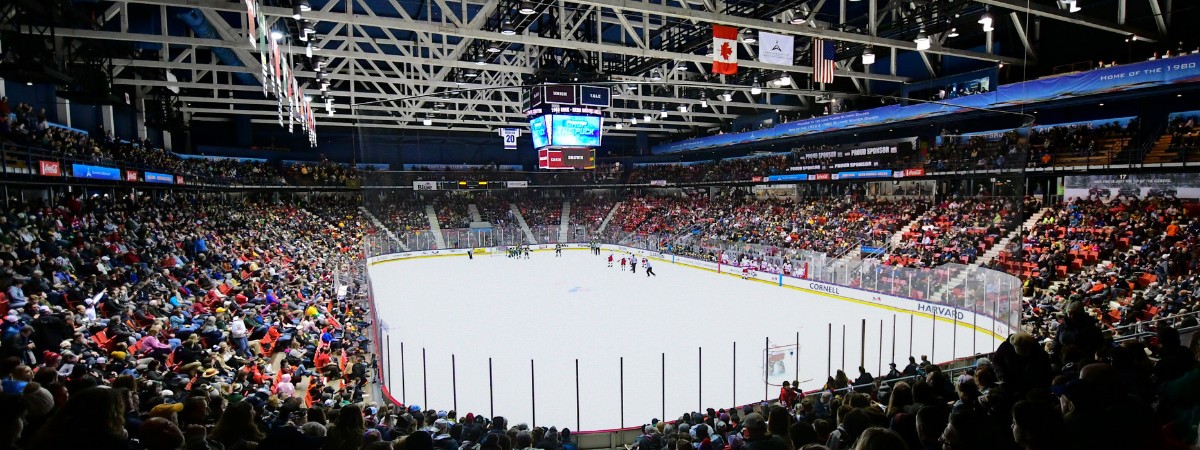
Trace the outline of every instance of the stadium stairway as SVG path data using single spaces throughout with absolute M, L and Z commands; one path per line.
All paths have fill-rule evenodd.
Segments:
M 1030 229 L 1051 209 L 1048 207 L 1043 207 L 1033 214 L 1022 223 L 1021 227 L 1009 233 L 976 260 L 975 265 L 982 266 L 988 263 L 999 255 L 1013 239 L 1020 239 L 1024 230 Z M 937 299 L 942 297 L 946 293 L 962 285 L 970 272 L 968 271 L 959 271 L 956 275 L 943 285 L 931 295 L 930 299 Z
M 596 231 L 596 234 L 600 234 L 604 232 L 606 228 L 611 221 L 617 211 L 623 206 L 623 202 L 616 202 Z
M 468 211 L 471 222 L 483 222 L 483 220 L 476 204 L 472 203 L 468 205 Z
M 558 242 L 566 242 L 569 238 L 571 203 L 569 200 L 564 200 L 562 206 L 558 236 Z
M 408 246 L 398 239 L 390 229 L 384 225 L 368 210 L 364 207 L 361 206 L 358 208 L 376 228 L 383 231 L 387 237 L 400 247 L 403 251 L 409 251 Z
M 440 225 L 435 211 L 432 205 L 425 205 L 425 211 L 430 228 L 430 229 L 435 239 L 435 243 L 439 249 L 445 249 L 446 245 L 444 237 L 441 231 Z
M 531 230 L 528 226 L 518 206 L 510 203 L 510 209 L 516 221 L 525 235 L 528 244 L 536 244 L 538 243 Z
M 1021 227 L 1009 233 L 1001 239 L 978 258 L 976 263 L 982 266 L 987 264 L 999 256 L 1000 252 L 1004 251 L 1007 247 L 1009 243 L 1016 239 L 1020 239 L 1024 231 L 1031 229 L 1043 218 L 1050 208 L 1044 207 L 1033 214 L 1022 223 Z
M 919 223 L 919 219 L 915 219 L 910 222 L 904 226 L 899 228 L 891 237 L 889 241 L 893 248 L 898 248 L 903 244 L 904 240 L 904 233 L 908 230 L 914 229 Z

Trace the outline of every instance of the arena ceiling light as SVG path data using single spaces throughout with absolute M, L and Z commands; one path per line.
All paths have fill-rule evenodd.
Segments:
M 475 60 L 475 64 L 478 65 L 486 65 L 487 63 L 487 58 L 486 54 L 482 53 L 481 53 L 476 56 Z
M 302 13 L 305 12 L 311 11 L 311 7 L 308 0 L 297 0 L 293 2 L 293 19 L 299 19 L 302 17 Z
M 632 126 L 636 126 L 638 124 L 638 120 L 636 117 L 632 117 L 634 118 L 631 118 L 630 122 Z
M 486 47 L 486 51 L 489 53 L 501 53 L 502 49 L 501 43 L 497 41 L 490 41 Z
M 747 44 L 753 44 L 757 43 L 757 36 L 753 30 L 747 29 L 743 33 L 743 41 Z
M 516 28 L 511 19 L 505 18 L 502 23 L 501 28 L 501 35 L 512 36 L 517 34 Z
M 957 28 L 951 28 L 947 35 L 948 38 L 953 38 L 958 37 L 961 35 L 957 32 Z
M 876 57 L 871 46 L 867 46 L 864 50 L 861 58 L 863 65 L 870 65 L 874 64 Z
M 649 80 L 657 82 L 658 81 L 662 81 L 663 77 L 661 73 L 658 69 L 652 69 L 650 72 L 649 77 L 648 75 Z
M 665 107 L 665 106 L 661 108 L 660 113 L 660 117 L 662 118 L 666 118 L 668 117 L 668 113 Z
M 928 50 L 931 46 L 931 40 L 924 30 L 922 28 L 914 39 L 914 43 L 916 43 L 918 51 Z
M 522 1 L 518 10 L 518 13 L 522 15 L 532 15 L 537 13 L 536 8 L 536 4 L 531 1 Z
M 722 97 L 725 102 L 729 102 L 733 100 L 733 96 L 732 92 L 728 92 L 728 91 L 723 94 L 722 93 Z
M 282 32 L 276 29 L 272 29 L 270 33 L 270 35 L 274 40 L 279 41 L 283 39 L 284 35 Z
M 977 22 L 977 23 L 981 24 L 984 32 L 989 32 L 994 31 L 994 20 L 989 10 L 985 9 L 985 11 Z
M 790 19 L 790 23 L 793 24 L 798 25 L 806 23 L 807 20 L 803 12 L 798 9 L 793 13 L 793 17 Z
M 1059 8 L 1067 11 L 1071 13 L 1075 13 L 1081 11 L 1082 7 L 1078 6 L 1078 0 L 1058 0 L 1058 4 Z
M 755 76 L 751 89 L 751 95 L 758 95 L 762 93 L 762 86 L 758 78 Z
M 474 70 L 469 70 L 465 72 L 465 77 L 470 78 L 475 78 L 479 75 L 478 71 Z
M 623 128 L 623 124 L 622 123 L 618 121 L 615 125 L 614 128 L 617 129 L 621 129 Z
M 777 84 L 780 86 L 784 86 L 789 84 L 792 80 L 789 73 L 783 71 L 777 79 Z
M 680 113 L 684 113 L 688 112 L 688 106 L 683 104 L 682 104 L 678 106 L 677 109 Z

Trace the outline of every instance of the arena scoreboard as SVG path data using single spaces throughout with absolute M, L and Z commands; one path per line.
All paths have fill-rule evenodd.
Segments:
M 594 169 L 596 165 L 595 148 L 600 146 L 602 141 L 603 109 L 611 106 L 611 90 L 608 86 L 552 85 L 535 86 L 529 89 L 526 97 L 525 112 L 530 124 L 530 133 L 534 148 L 538 151 L 539 168 L 550 170 L 579 170 Z

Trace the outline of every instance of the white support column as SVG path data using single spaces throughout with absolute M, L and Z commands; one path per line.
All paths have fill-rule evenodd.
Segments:
M 105 131 L 116 137 L 114 113 L 112 105 L 104 105 L 101 107 L 102 125 Z
M 162 132 L 163 138 L 163 148 L 168 151 L 173 151 L 171 132 L 165 130 Z
M 70 112 L 70 101 L 69 99 L 58 97 L 56 103 L 58 119 L 57 122 L 68 127 L 73 127 Z
M 0 77 L 0 97 L 2 97 L 6 96 L 6 83 L 4 79 Z

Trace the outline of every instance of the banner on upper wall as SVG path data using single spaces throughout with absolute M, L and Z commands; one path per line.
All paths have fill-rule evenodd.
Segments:
M 138 172 L 135 170 L 125 170 L 125 181 L 130 182 L 138 182 Z
M 184 177 L 180 175 L 176 175 L 175 178 L 175 184 L 180 185 L 184 185 Z
M 502 137 L 504 149 L 509 150 L 513 150 L 517 148 L 518 139 L 521 135 L 521 130 L 518 128 L 500 128 L 498 131 L 499 136 Z
M 61 164 L 56 161 L 50 161 L 40 160 L 39 163 L 40 174 L 44 176 L 61 176 Z
M 786 35 L 760 31 L 759 34 L 759 60 L 764 63 L 790 66 L 794 65 L 795 54 L 794 51 L 794 37 L 790 35 Z
M 529 186 L 528 181 L 506 181 L 506 188 L 528 188 Z
M 667 180 L 651 180 L 649 184 L 652 186 L 667 186 L 668 183 Z
M 438 190 L 438 183 L 435 181 L 413 181 L 413 189 L 416 191 L 429 191 Z
M 1171 174 L 1126 174 L 1104 175 L 1074 175 L 1064 177 L 1063 195 L 1067 199 L 1092 197 L 1104 199 L 1119 198 L 1142 198 L 1159 197 L 1193 199 L 1200 199 L 1200 174 L 1192 173 L 1175 173 Z
M 149 172 L 144 172 L 144 180 L 149 183 L 170 184 L 174 184 L 174 178 L 172 175 L 159 173 Z
M 81 164 L 72 164 L 72 176 L 79 178 L 84 178 L 104 180 L 117 181 L 121 181 L 121 173 L 119 169 Z
M 776 125 L 771 128 L 747 132 L 722 134 L 658 145 L 652 148 L 652 154 L 666 154 L 743 144 L 751 144 L 769 140 L 928 118 L 983 109 L 1003 108 L 1028 104 L 1161 86 L 1200 82 L 1200 53 L 1185 56 L 1144 62 L 1005 85 L 994 91 L 951 99 L 937 103 L 924 103 L 906 106 L 892 105 L 870 109 L 830 115 Z

